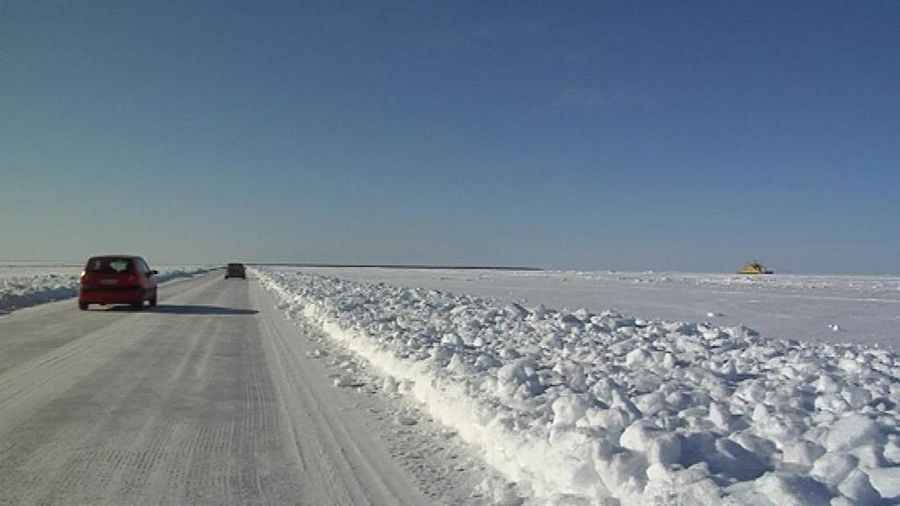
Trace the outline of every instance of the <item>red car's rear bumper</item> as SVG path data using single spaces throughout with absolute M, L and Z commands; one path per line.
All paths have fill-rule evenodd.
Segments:
M 131 304 L 141 302 L 147 298 L 147 292 L 141 288 L 117 288 L 113 289 L 103 288 L 96 288 L 94 289 L 82 289 L 79 293 L 79 302 L 91 304 Z

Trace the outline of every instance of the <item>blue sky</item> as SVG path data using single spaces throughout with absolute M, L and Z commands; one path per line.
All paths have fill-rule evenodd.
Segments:
M 139 252 L 155 263 L 229 260 L 481 264 L 517 264 L 569 268 L 730 271 L 749 258 L 760 258 L 779 271 L 900 273 L 900 16 L 900 2 L 855 2 L 564 2 L 397 2 L 45 2 L 5 1 L 0 10 L 0 259 L 77 260 L 97 251 Z

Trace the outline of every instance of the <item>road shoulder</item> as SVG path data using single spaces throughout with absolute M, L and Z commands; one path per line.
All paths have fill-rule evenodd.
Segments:
M 397 393 L 389 394 L 382 389 L 384 379 L 362 359 L 348 352 L 301 319 L 288 319 L 273 296 L 251 280 L 251 303 L 259 312 L 265 349 L 276 388 L 282 398 L 286 417 L 293 432 L 286 439 L 293 438 L 301 465 L 310 453 L 325 453 L 338 469 L 348 465 L 359 482 L 343 484 L 349 493 L 366 492 L 365 502 L 375 504 L 491 504 L 491 499 L 480 493 L 483 482 L 491 482 L 490 490 L 501 480 L 456 434 L 434 421 Z

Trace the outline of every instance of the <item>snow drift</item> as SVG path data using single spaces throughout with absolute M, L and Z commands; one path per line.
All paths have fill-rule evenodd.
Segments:
M 818 505 L 881 504 L 884 499 L 900 500 L 900 364 L 895 353 L 871 347 L 769 340 L 744 327 L 718 327 L 711 324 L 635 319 L 612 312 L 559 311 L 437 291 L 358 282 L 271 269 L 259 269 L 260 282 L 279 296 L 288 315 L 307 319 L 344 346 L 366 358 L 387 376 L 386 385 L 398 381 L 433 415 L 479 449 L 488 462 L 517 484 L 524 495 L 552 504 L 618 505 Z

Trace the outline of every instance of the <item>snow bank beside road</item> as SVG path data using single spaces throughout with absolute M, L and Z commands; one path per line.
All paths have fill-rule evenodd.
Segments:
M 333 276 L 369 283 L 385 282 L 389 284 L 451 291 L 533 306 L 540 304 L 557 308 L 586 308 L 593 312 L 614 309 L 625 314 L 642 315 L 664 320 L 701 321 L 712 319 L 719 327 L 745 325 L 768 337 L 832 343 L 879 344 L 896 352 L 900 351 L 896 338 L 900 311 L 900 277 L 876 276 L 818 276 L 796 275 L 748 276 L 722 274 L 632 273 L 588 271 L 540 271 L 432 270 L 353 268 L 294 268 L 303 272 Z
M 0 266 L 0 314 L 7 313 L 13 310 L 78 296 L 80 267 L 49 267 L 45 268 L 29 266 Z M 169 266 L 155 267 L 159 270 L 158 281 L 163 282 L 176 278 L 189 277 L 209 271 L 216 267 L 206 266 L 187 265 L 185 266 Z
M 434 291 L 363 283 L 261 268 L 259 281 L 280 296 L 287 313 L 304 317 L 396 379 L 436 417 L 482 451 L 486 460 L 520 485 L 523 495 L 569 504 L 810 504 L 873 504 L 896 495 L 900 471 L 900 362 L 892 352 L 865 347 L 765 340 L 747 328 L 633 319 L 615 313 L 563 312 Z

